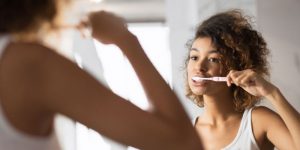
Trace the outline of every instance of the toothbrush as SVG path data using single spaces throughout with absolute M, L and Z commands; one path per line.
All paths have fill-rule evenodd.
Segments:
M 193 77 L 191 78 L 195 81 L 199 81 L 208 80 L 219 82 L 226 82 L 227 81 L 227 77 L 213 77 L 207 78 L 197 77 Z

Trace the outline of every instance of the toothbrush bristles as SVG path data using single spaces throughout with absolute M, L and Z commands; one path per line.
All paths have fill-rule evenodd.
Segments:
M 226 83 L 227 79 L 226 77 L 212 77 L 208 78 L 198 77 L 192 77 L 193 80 L 198 81 L 208 80 L 217 81 L 225 81 Z

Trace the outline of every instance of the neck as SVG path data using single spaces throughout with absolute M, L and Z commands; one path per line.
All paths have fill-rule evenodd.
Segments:
M 232 93 L 229 91 L 225 92 L 224 94 L 224 92 L 216 94 L 210 95 L 203 95 L 204 105 L 204 111 L 203 118 L 205 118 L 205 120 L 212 124 L 216 124 L 215 123 L 228 120 L 231 116 L 236 115 L 240 115 L 240 113 L 235 111 L 234 106 Z

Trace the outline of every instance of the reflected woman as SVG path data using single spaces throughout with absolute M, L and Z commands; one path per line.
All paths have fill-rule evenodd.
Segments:
M 195 102 L 199 106 L 204 108 L 204 113 L 196 118 L 195 122 L 195 127 L 200 137 L 205 149 L 228 149 L 232 150 L 241 149 L 245 150 L 270 149 L 274 146 L 280 149 L 300 149 L 300 118 L 299 114 L 289 103 L 282 94 L 279 88 L 274 85 L 267 80 L 269 73 L 266 57 L 269 53 L 265 41 L 259 32 L 253 29 L 246 16 L 237 10 L 233 10 L 214 15 L 206 20 L 198 27 L 194 38 L 189 46 L 189 56 L 186 61 L 187 77 L 187 96 Z M 254 106 L 262 97 L 272 103 L 277 113 L 265 107 L 260 106 L 258 107 Z M 211 77 L 228 77 L 226 82 L 206 80 L 202 79 Z M 198 78 L 202 80 L 195 80 Z

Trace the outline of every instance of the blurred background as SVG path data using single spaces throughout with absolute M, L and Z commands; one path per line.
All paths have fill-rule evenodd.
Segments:
M 269 60 L 271 68 L 271 81 L 278 86 L 292 105 L 300 112 L 300 37 L 300 0 L 270 0 L 266 1 L 250 0 L 138 0 L 73 0 L 73 5 L 72 10 L 65 15 L 72 16 L 69 22 L 76 22 L 89 11 L 101 9 L 111 11 L 125 18 L 128 23 L 129 28 L 139 39 L 148 56 L 159 72 L 180 98 L 182 103 L 192 119 L 201 114 L 202 110 L 195 105 L 189 100 L 185 98 L 184 79 L 184 61 L 188 53 L 185 45 L 188 40 L 192 39 L 196 26 L 205 19 L 218 12 L 230 9 L 242 9 L 247 15 L 252 16 L 253 23 L 255 28 L 260 31 L 267 42 L 271 53 Z M 109 45 L 103 45 L 89 38 L 83 39 L 79 33 L 71 30 L 63 33 L 64 37 L 61 41 L 61 48 L 65 55 L 77 62 L 80 67 L 87 71 L 113 91 L 143 109 L 148 109 L 148 103 L 140 83 L 137 79 L 136 75 L 128 61 L 117 47 Z M 122 145 L 110 140 L 88 128 L 63 116 L 58 116 L 56 123 L 57 131 L 64 150 L 134 150 L 135 148 Z M 269 103 L 265 100 L 259 105 L 264 105 L 273 109 Z

